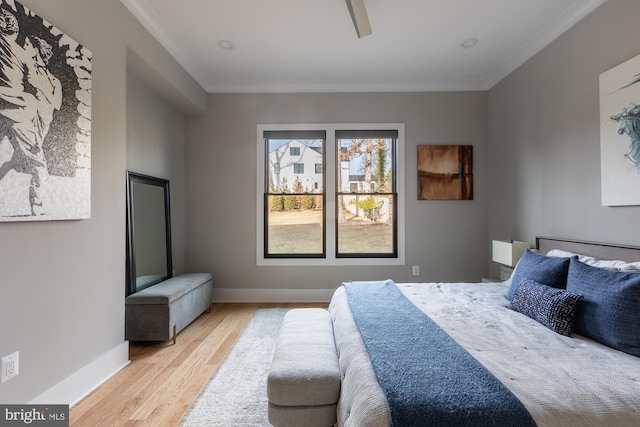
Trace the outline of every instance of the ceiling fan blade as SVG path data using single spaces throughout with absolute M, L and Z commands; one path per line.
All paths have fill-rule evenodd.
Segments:
M 364 0 L 346 0 L 347 5 L 352 19 L 355 27 L 358 38 L 361 38 L 366 36 L 372 34 L 372 30 L 364 3 Z

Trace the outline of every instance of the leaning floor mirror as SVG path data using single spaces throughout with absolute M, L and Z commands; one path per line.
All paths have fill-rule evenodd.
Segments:
M 126 292 L 127 296 L 172 277 L 171 223 L 170 214 L 170 193 L 168 180 L 127 171 L 127 275 Z

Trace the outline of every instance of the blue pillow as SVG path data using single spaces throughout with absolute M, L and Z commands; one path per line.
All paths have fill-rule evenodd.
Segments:
M 574 331 L 618 350 L 640 357 L 640 273 L 615 271 L 594 267 L 572 259 L 569 270 L 567 286 L 567 290 L 582 294 L 585 298 L 578 311 Z
M 569 336 L 573 328 L 579 305 L 583 298 L 582 295 L 569 291 L 550 287 L 525 277 L 516 291 L 509 307 L 535 320 L 550 329 L 562 335 Z
M 548 257 L 537 253 L 527 249 L 518 263 L 513 274 L 511 286 L 507 293 L 507 299 L 512 300 L 515 292 L 520 285 L 523 278 L 526 277 L 535 281 L 554 288 L 564 289 L 566 286 L 567 275 L 569 266 L 569 258 Z

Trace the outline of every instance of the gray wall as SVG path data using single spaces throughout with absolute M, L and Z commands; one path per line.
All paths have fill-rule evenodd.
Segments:
M 173 267 L 175 274 L 184 273 L 185 255 L 185 139 L 185 115 L 154 90 L 150 85 L 130 73 L 127 76 L 127 131 L 126 164 L 127 170 L 169 180 L 170 185 Z
M 390 278 L 399 281 L 433 280 L 440 281 L 478 281 L 487 270 L 486 109 L 486 92 L 457 93 L 353 93 L 331 94 L 209 94 L 206 116 L 189 118 L 187 125 L 187 251 L 186 258 L 187 270 L 213 272 L 215 288 L 254 289 L 335 289 L 342 281 Z M 318 123 L 399 122 L 405 123 L 405 166 L 406 196 L 406 266 L 340 267 L 256 267 L 256 220 L 256 123 Z M 474 201 L 418 201 L 416 156 L 418 144 L 470 144 L 474 146 Z M 420 265 L 422 274 L 418 277 L 411 275 L 411 265 Z
M 636 222 L 640 215 L 640 207 L 601 207 L 599 104 L 599 75 L 613 67 L 640 54 L 640 46 L 629 30 L 636 27 L 640 13 L 640 2 L 633 0 L 610 0 L 489 91 L 488 98 L 488 140 L 489 238 L 512 238 L 534 242 L 537 235 L 563 237 L 640 245 L 640 233 Z
M 20 375 L 0 385 L 0 403 L 25 403 L 44 395 L 48 403 L 62 402 L 79 397 L 77 384 L 89 382 L 95 385 L 113 372 L 100 371 L 105 355 L 124 347 L 124 359 L 106 362 L 107 369 L 126 362 L 126 344 L 124 340 L 125 215 L 126 125 L 126 101 L 127 48 L 144 53 L 143 65 L 150 64 L 156 71 L 154 79 L 167 82 L 166 97 L 174 96 L 194 108 L 206 105 L 204 92 L 138 23 L 119 1 L 89 0 L 22 0 L 23 4 L 92 51 L 92 216 L 88 220 L 17 223 L 0 223 L 0 289 L 0 356 L 20 351 Z M 71 376 L 75 381 L 62 381 Z M 57 393 L 47 394 L 53 388 Z M 121 358 L 117 350 L 115 359 Z

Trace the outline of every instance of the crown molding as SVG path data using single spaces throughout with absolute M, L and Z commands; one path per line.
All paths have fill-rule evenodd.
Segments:
M 592 0 L 586 3 L 577 0 L 565 12 L 539 32 L 532 40 L 499 66 L 484 79 L 472 80 L 427 80 L 423 82 L 289 82 L 285 83 L 251 82 L 220 83 L 208 82 L 189 56 L 185 54 L 186 50 L 170 36 L 162 22 L 149 6 L 146 0 L 119 0 L 129 11 L 188 73 L 209 93 L 250 93 L 261 92 L 265 93 L 288 92 L 392 92 L 484 91 L 490 89 L 534 56 L 578 22 L 608 0 Z
M 488 90 L 510 74 L 534 56 L 567 31 L 577 23 L 607 1 L 608 0 L 592 0 L 585 4 L 577 1 L 555 20 L 548 25 L 535 35 L 529 43 L 525 44 L 522 48 L 503 63 L 491 74 L 486 78 L 485 89 Z
M 185 54 L 186 50 L 181 45 L 168 35 L 169 33 L 162 23 L 162 20 L 158 17 L 145 0 L 119 0 L 142 25 L 167 51 L 201 87 L 206 87 L 205 80 L 193 61 L 189 56 Z

